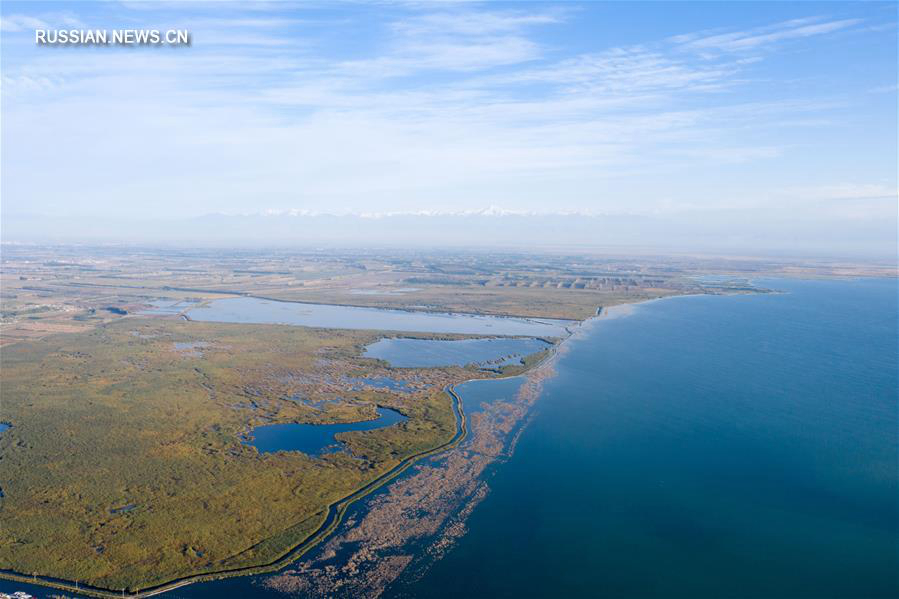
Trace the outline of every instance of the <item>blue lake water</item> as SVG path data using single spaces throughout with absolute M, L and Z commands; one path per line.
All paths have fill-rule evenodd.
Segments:
M 189 318 L 198 321 L 267 324 L 282 324 L 311 327 L 467 334 L 489 334 L 493 335 L 561 337 L 567 334 L 565 328 L 571 325 L 571 321 L 542 319 L 530 319 L 462 314 L 438 313 L 275 301 L 249 297 L 240 297 L 215 300 L 205 305 L 189 310 Z
M 764 280 L 763 284 L 789 293 L 751 296 L 677 298 L 644 304 L 627 317 L 595 322 L 558 362 L 558 376 L 549 380 L 511 460 L 496 469 L 489 495 L 470 517 L 468 534 L 415 584 L 397 583 L 386 596 L 441 597 L 899 597 L 897 557 L 897 290 L 896 280 L 824 281 Z
M 499 366 L 519 363 L 522 357 L 548 349 L 551 345 L 539 339 L 531 338 L 495 338 L 452 340 L 439 340 L 400 338 L 386 338 L 366 346 L 364 356 L 384 360 L 394 367 L 411 367 L 462 366 L 473 363 L 483 366 Z
M 897 280 L 819 281 L 765 280 L 759 283 L 787 294 L 684 297 L 642 304 L 627 316 L 593 322 L 557 361 L 557 376 L 548 381 L 511 459 L 499 465 L 489 480 L 491 491 L 467 521 L 469 530 L 453 550 L 415 582 L 397 581 L 385 597 L 589 597 L 842 598 L 899 596 L 897 488 L 897 369 Z M 249 576 L 188 586 L 173 592 L 172 597 L 285 596 L 258 586 Z M 457 387 L 469 415 L 495 399 L 514 396 L 523 378 L 473 382 Z M 0 590 L 27 590 L 46 596 L 46 588 L 0 581 Z
M 498 400 L 513 398 L 518 392 L 525 380 L 524 376 L 508 378 L 490 381 L 472 381 L 459 385 L 455 389 L 461 400 L 464 412 L 469 416 L 482 410 L 484 406 Z
M 378 417 L 372 420 L 350 423 L 328 424 L 303 424 L 291 423 L 264 425 L 254 428 L 252 432 L 252 438 L 246 443 L 253 446 L 261 453 L 270 453 L 280 451 L 298 451 L 315 456 L 337 443 L 334 437 L 336 433 L 378 429 L 402 422 L 407 418 L 395 410 L 385 408 L 378 408 Z

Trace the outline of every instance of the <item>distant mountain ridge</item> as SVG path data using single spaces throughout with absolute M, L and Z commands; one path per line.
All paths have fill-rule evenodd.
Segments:
M 758 221 L 735 212 L 722 212 L 718 216 L 682 214 L 653 216 L 617 214 L 515 212 L 492 207 L 481 210 L 454 212 L 410 212 L 333 214 L 293 210 L 240 215 L 212 214 L 194 217 L 146 220 L 105 217 L 61 217 L 5 215 L 2 220 L 2 241 L 53 243 L 119 243 L 238 247 L 363 246 L 396 247 L 483 247 L 583 249 L 616 247 L 657 251 L 748 253 L 754 255 L 874 256 L 895 259 L 896 236 L 895 223 L 843 222 L 807 219 L 801 222 L 770 217 L 763 228 L 749 224 Z

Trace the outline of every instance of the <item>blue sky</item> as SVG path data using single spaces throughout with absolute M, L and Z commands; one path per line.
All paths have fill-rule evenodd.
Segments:
M 881 223 L 896 218 L 897 145 L 897 3 L 716 3 L 306 3 L 2 2 L 2 207 L 5 215 L 111 215 L 126 218 L 299 211 L 345 213 L 505 211 L 684 216 L 718 222 L 758 218 L 761 228 L 772 218 Z M 36 47 L 34 28 L 189 28 L 194 42 L 189 48 Z

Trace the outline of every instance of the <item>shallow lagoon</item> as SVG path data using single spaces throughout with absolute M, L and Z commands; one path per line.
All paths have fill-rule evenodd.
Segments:
M 191 309 L 187 314 L 195 321 L 264 324 L 282 324 L 311 327 L 439 333 L 561 337 L 567 335 L 566 327 L 575 323 L 563 320 L 534 319 L 447 313 L 439 313 L 276 301 L 252 297 L 240 297 L 214 300 L 208 304 Z
M 326 448 L 337 445 L 334 435 L 344 432 L 372 430 L 389 426 L 405 421 L 407 418 L 397 411 L 386 408 L 378 408 L 378 418 L 372 420 L 349 423 L 327 424 L 303 424 L 291 423 L 264 425 L 253 429 L 251 438 L 245 442 L 253 446 L 261 453 L 271 453 L 279 451 L 299 451 L 313 456 L 321 454 Z
M 384 360 L 394 367 L 414 367 L 461 366 L 474 363 L 480 366 L 500 366 L 519 363 L 522 357 L 551 348 L 551 344 L 536 338 L 495 338 L 452 340 L 442 340 L 399 338 L 386 338 L 366 346 L 364 356 Z

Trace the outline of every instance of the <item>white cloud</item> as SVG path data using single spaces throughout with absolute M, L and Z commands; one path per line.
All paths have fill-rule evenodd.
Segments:
M 759 47 L 758 36 L 820 36 L 802 28 L 827 24 L 815 19 L 737 33 L 700 34 L 570 55 L 548 47 L 534 31 L 563 24 L 563 12 L 483 11 L 469 7 L 453 12 L 426 12 L 392 22 L 359 60 L 316 51 L 313 38 L 283 29 L 302 23 L 270 15 L 198 18 L 194 47 L 188 50 L 36 51 L 27 60 L 4 62 L 4 142 L 16 150 L 4 153 L 4 199 L 20 208 L 35 199 L 46 210 L 65 212 L 91 209 L 103 213 L 253 211 L 261 209 L 366 213 L 471 212 L 489 204 L 531 212 L 579 211 L 652 214 L 758 204 L 751 189 L 738 199 L 720 194 L 708 181 L 737 165 L 769 163 L 786 153 L 779 134 L 801 122 L 811 123 L 830 107 L 820 99 L 790 98 L 768 89 L 764 100 L 749 101 L 737 92 L 752 84 L 744 72 L 762 58 L 728 55 L 702 60 L 678 49 L 720 36 L 716 46 Z M 53 178 L 42 171 L 53 164 Z
M 0 18 L 0 30 L 7 32 L 18 32 L 28 30 L 40 29 L 48 27 L 47 23 L 37 18 L 25 15 L 10 15 Z
M 666 56 L 660 49 L 651 49 L 640 47 L 629 47 L 614 49 L 594 54 L 585 54 L 544 67 L 524 70 L 500 79 L 501 84 L 512 83 L 542 82 L 570 86 L 569 89 L 633 97 L 641 94 L 665 91 L 683 92 L 701 90 L 708 91 L 732 84 L 732 75 L 737 72 L 737 66 L 733 64 L 693 65 L 681 59 Z
M 542 56 L 542 47 L 527 36 L 529 28 L 559 23 L 559 17 L 546 13 L 495 12 L 462 10 L 461 11 L 418 14 L 391 23 L 390 28 L 394 34 L 385 53 L 377 57 L 343 62 L 338 68 L 350 74 L 383 77 L 398 77 L 420 72 L 437 70 L 460 71 L 477 71 L 532 61 Z
M 397 45 L 391 53 L 382 57 L 344 62 L 337 65 L 338 71 L 350 76 L 376 77 L 381 78 L 406 76 L 423 71 L 475 71 L 516 64 L 536 59 L 540 56 L 539 45 L 520 37 L 493 37 L 488 39 L 479 38 L 466 43 L 461 43 L 443 38 L 425 40 L 405 41 Z
M 526 14 L 528 13 L 471 11 L 472 12 L 442 13 L 423 14 L 393 23 L 394 30 L 405 35 L 453 35 L 478 36 L 519 32 L 528 27 L 559 23 L 561 19 L 558 15 L 546 13 Z
M 684 48 L 694 50 L 717 49 L 731 52 L 754 49 L 758 47 L 790 39 L 797 39 L 829 33 L 848 28 L 861 23 L 862 19 L 847 19 L 831 21 L 817 22 L 819 18 L 809 18 L 789 21 L 769 26 L 743 31 L 735 31 L 706 36 L 690 35 L 671 38 L 676 43 L 683 44 Z
M 42 14 L 38 17 L 31 15 L 16 14 L 3 16 L 0 20 L 0 30 L 13 33 L 20 32 L 32 32 L 36 29 L 59 28 L 86 28 L 85 24 L 71 13 L 60 13 L 48 13 Z

